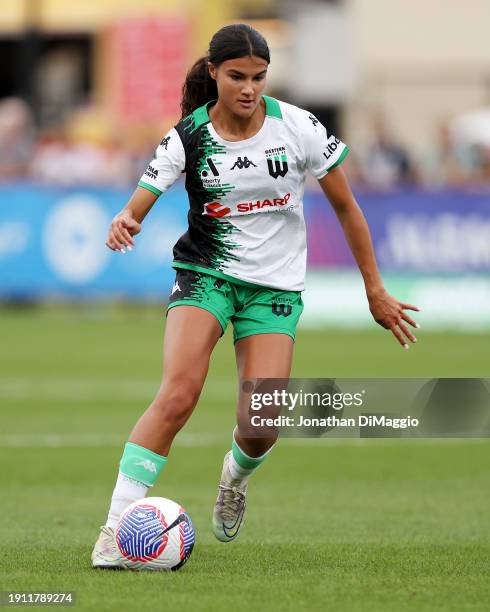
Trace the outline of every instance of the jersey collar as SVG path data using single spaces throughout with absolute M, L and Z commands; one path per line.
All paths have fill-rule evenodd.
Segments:
M 194 130 L 210 122 L 210 118 L 208 112 L 209 107 L 214 104 L 218 100 L 212 100 L 204 105 L 196 109 L 192 114 L 194 121 Z M 279 119 L 282 119 L 282 114 L 279 103 L 275 98 L 263 95 L 262 97 L 265 103 L 265 115 Z

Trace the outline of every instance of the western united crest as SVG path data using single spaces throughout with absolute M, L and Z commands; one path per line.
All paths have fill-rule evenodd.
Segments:
M 285 145 L 280 147 L 272 148 L 265 151 L 269 174 L 276 180 L 279 176 L 283 177 L 287 174 L 288 170 L 288 163 Z

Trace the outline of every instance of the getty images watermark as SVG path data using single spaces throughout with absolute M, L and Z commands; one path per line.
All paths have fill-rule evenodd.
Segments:
M 419 426 L 419 420 L 410 416 L 404 418 L 392 417 L 382 414 L 378 415 L 360 414 L 353 417 L 342 417 L 335 414 L 318 417 L 300 411 L 322 408 L 331 408 L 340 414 L 347 408 L 362 407 L 364 402 L 365 390 L 357 393 L 324 393 L 299 391 L 294 393 L 283 390 L 275 390 L 271 393 L 252 393 L 250 405 L 251 411 L 262 411 L 263 408 L 272 406 L 287 410 L 289 414 L 280 414 L 275 417 L 265 417 L 257 413 L 250 416 L 251 426 L 258 427 L 266 426 L 291 427 L 319 427 L 338 428 L 373 427 L 406 428 Z M 293 414 L 296 410 L 297 414 Z
M 253 437 L 266 437 L 278 435 L 285 437 L 490 437 L 490 379 L 255 379 L 243 382 L 238 407 L 238 421 L 241 434 Z

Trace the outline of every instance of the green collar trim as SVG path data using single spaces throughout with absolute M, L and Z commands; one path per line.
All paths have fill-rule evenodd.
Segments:
M 263 98 L 265 102 L 266 108 L 266 115 L 274 117 L 279 119 L 283 119 L 282 113 L 280 107 L 278 100 L 272 97 L 263 95 Z
M 196 109 L 188 118 L 192 118 L 192 129 L 193 131 L 210 122 L 208 111 L 209 106 L 216 100 L 212 100 Z M 262 97 L 265 103 L 266 116 L 274 117 L 282 120 L 283 118 L 279 103 L 275 98 L 264 95 Z

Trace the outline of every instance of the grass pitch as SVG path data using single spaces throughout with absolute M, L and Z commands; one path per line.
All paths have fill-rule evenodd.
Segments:
M 281 441 L 265 465 L 254 476 L 249 489 L 246 523 L 237 542 L 225 545 L 214 540 L 209 524 L 223 455 L 228 450 L 234 420 L 236 384 L 230 333 L 219 342 L 200 405 L 173 448 L 167 468 L 152 493 L 174 499 L 185 505 L 196 527 L 196 547 L 185 569 L 175 574 L 145 574 L 92 571 L 89 556 L 100 525 L 104 522 L 122 447 L 129 429 L 157 390 L 160 377 L 163 318 L 157 309 L 110 309 L 98 308 L 1 311 L 0 392 L 1 414 L 0 448 L 2 517 L 0 528 L 0 590 L 35 591 L 76 591 L 76 610 L 162 609 L 201 610 L 371 610 L 375 611 L 434 610 L 490 610 L 489 442 L 485 440 L 436 441 L 386 440 Z M 300 377 L 385 377 L 488 376 L 488 336 L 418 333 L 419 344 L 405 352 L 384 332 L 373 327 L 373 332 L 330 331 L 299 333 L 293 375 Z

